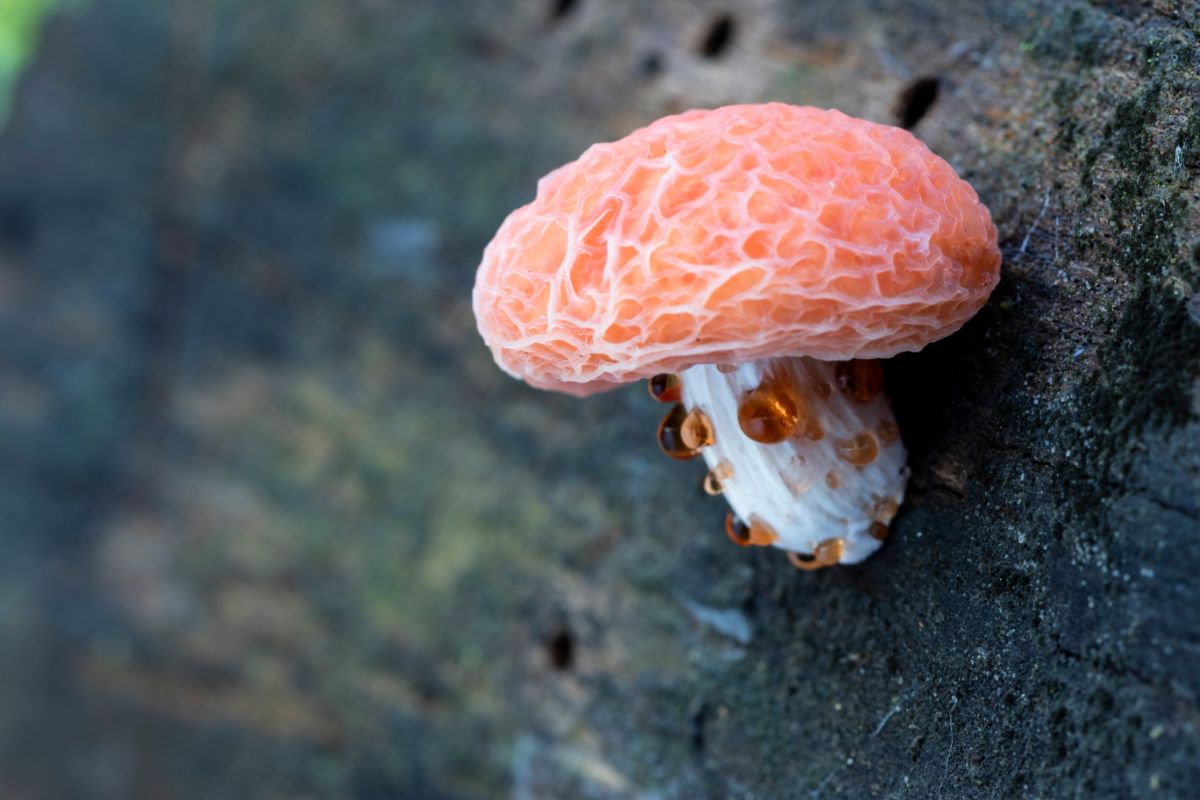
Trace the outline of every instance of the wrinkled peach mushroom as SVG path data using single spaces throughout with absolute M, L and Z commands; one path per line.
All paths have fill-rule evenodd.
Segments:
M 773 103 L 697 110 L 662 119 L 616 142 L 599 144 L 541 180 L 534 201 L 510 214 L 484 252 L 472 298 L 479 329 L 501 369 L 537 387 L 587 396 L 638 379 L 650 379 L 651 394 L 674 405 L 658 429 L 661 447 L 677 459 L 702 454 L 710 468 L 704 488 L 728 499 L 727 533 L 737 544 L 779 546 L 802 569 L 860 561 L 879 547 L 906 492 L 905 453 L 875 359 L 918 349 L 957 330 L 981 308 L 997 282 L 1000 258 L 991 217 L 971 187 L 909 132 L 832 111 Z

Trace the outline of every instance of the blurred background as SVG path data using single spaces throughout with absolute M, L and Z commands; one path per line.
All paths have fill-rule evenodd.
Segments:
M 709 2 L 592 0 L 0 0 L 0 733 L 0 797 L 12 798 L 1188 797 L 1197 776 L 1197 539 L 1195 216 L 1200 123 L 1194 112 L 1196 11 L 1186 3 Z M 733 549 L 722 532 L 724 504 L 699 492 L 702 467 L 661 458 L 652 435 L 661 411 L 638 386 L 583 402 L 532 390 L 500 373 L 476 335 L 468 297 L 481 250 L 507 212 L 532 198 L 536 178 L 598 142 L 685 108 L 765 100 L 824 106 L 913 129 L 979 189 L 1001 231 L 1006 277 L 989 307 L 957 337 L 888 365 L 888 381 L 913 458 L 913 490 L 886 549 L 862 567 L 801 576 L 776 554 Z

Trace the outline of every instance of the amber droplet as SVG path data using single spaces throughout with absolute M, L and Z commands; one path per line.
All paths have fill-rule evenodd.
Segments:
M 754 441 L 765 444 L 777 443 L 789 437 L 805 421 L 806 409 L 794 390 L 785 380 L 771 377 L 743 398 L 738 410 L 739 425 L 746 436 Z
M 824 438 L 824 431 L 820 424 L 814 419 L 810 419 L 807 423 L 805 433 L 806 438 L 813 441 L 818 441 Z
M 857 467 L 862 467 L 874 461 L 878 453 L 878 447 L 874 438 L 868 433 L 862 432 L 850 439 L 835 441 L 835 449 L 839 458 Z
M 884 498 L 877 503 L 872 516 L 876 520 L 885 523 L 889 523 L 896 515 L 898 511 L 898 504 L 893 498 Z
M 698 455 L 698 451 L 685 445 L 681 433 L 681 429 L 687 416 L 687 412 L 682 404 L 676 404 L 660 422 L 657 433 L 659 445 L 663 452 L 673 458 L 680 460 L 688 460 Z
M 899 439 L 899 429 L 896 423 L 889 420 L 884 420 L 879 423 L 877 429 L 880 440 L 884 445 L 889 445 L 895 442 Z
M 778 536 L 772 527 L 767 523 L 756 517 L 752 516 L 750 524 L 750 544 L 757 546 L 767 546 L 778 540 Z
M 680 437 L 685 447 L 694 450 L 711 445 L 715 442 L 712 424 L 708 417 L 699 409 L 694 409 L 688 412 L 680 428 Z
M 867 402 L 875 398 L 882 391 L 883 379 L 882 368 L 877 360 L 866 360 L 856 359 L 851 361 L 839 362 L 836 368 L 836 380 L 839 387 L 844 393 L 861 402 Z
M 740 546 L 768 546 L 777 540 L 778 536 L 769 524 L 756 517 L 751 516 L 751 523 L 747 525 L 736 517 L 732 512 L 728 512 L 725 521 L 725 530 L 731 541 Z
M 824 566 L 831 566 L 838 563 L 844 551 L 844 540 L 841 538 L 831 538 L 821 541 L 814 549 L 814 558 Z
M 875 521 L 871 524 L 868 530 L 869 535 L 873 538 L 879 541 L 883 541 L 887 539 L 890 531 L 888 525 L 882 522 Z
M 730 540 L 739 546 L 747 547 L 750 543 L 750 527 L 736 517 L 732 512 L 728 512 L 725 521 L 725 531 Z
M 705 492 L 710 495 L 719 495 L 724 489 L 725 483 L 733 477 L 734 473 L 732 465 L 725 461 L 721 461 L 706 474 L 702 485 Z
M 789 561 L 795 568 L 806 571 L 811 571 L 821 569 L 824 565 L 817 561 L 812 555 L 788 551 L 786 554 Z
M 682 381 L 678 375 L 667 373 L 661 373 L 649 378 L 648 387 L 651 397 L 660 402 L 667 403 L 674 403 L 680 401 L 682 394 Z
M 841 481 L 835 472 L 831 470 L 827 474 L 825 479 L 827 486 L 831 489 L 836 489 L 840 487 Z
M 721 363 L 716 366 L 717 371 L 722 374 L 729 374 L 733 372 L 737 369 L 737 365 L 729 363 Z
M 815 390 L 818 395 L 819 396 L 824 399 L 830 396 L 832 392 L 830 385 L 827 382 L 821 381 L 815 385 Z
M 781 475 L 783 481 L 788 490 L 798 497 L 806 493 L 811 487 L 811 481 L 807 480 L 803 480 L 789 475 Z
M 812 555 L 793 552 L 787 552 L 788 560 L 798 569 L 806 571 L 811 571 L 835 565 L 839 562 L 844 550 L 844 540 L 840 538 L 830 538 L 822 541 L 816 545 Z

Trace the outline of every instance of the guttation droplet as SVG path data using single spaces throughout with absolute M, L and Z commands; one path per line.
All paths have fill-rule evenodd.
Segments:
M 712 445 L 715 439 L 712 423 L 705 413 L 699 409 L 694 409 L 688 412 L 680 428 L 680 437 L 685 447 L 695 450 Z
M 889 526 L 882 522 L 876 521 L 871 524 L 868 530 L 869 535 L 880 542 L 886 540 L 889 534 Z
M 748 438 L 763 444 L 773 444 L 784 440 L 806 421 L 807 409 L 792 387 L 782 378 L 769 378 L 743 398 L 738 409 L 739 426 Z
M 888 497 L 882 499 L 876 504 L 872 515 L 875 520 L 884 523 L 889 523 L 895 517 L 898 512 L 899 505 L 895 499 Z
M 841 538 L 832 538 L 821 541 L 814 550 L 814 555 L 817 560 L 826 566 L 830 566 L 838 563 L 844 551 L 844 540 Z
M 819 569 L 823 566 L 816 561 L 815 557 L 809 554 L 805 554 L 789 551 L 786 554 L 789 561 L 794 567 L 801 570 L 810 571 Z
M 728 512 L 725 521 L 725 530 L 731 541 L 740 546 L 768 546 L 779 538 L 771 526 L 757 517 L 752 516 L 749 526 L 737 518 L 732 512 Z
M 793 552 L 788 552 L 789 561 L 798 569 L 810 571 L 838 564 L 844 551 L 845 541 L 841 538 L 836 537 L 823 540 L 814 547 L 813 555 Z
M 890 445 L 899 439 L 899 429 L 895 422 L 888 420 L 883 420 L 878 425 L 877 430 L 881 442 L 886 445 Z
M 855 359 L 850 361 L 838 362 L 836 369 L 836 379 L 839 389 L 856 400 L 863 402 L 868 402 L 876 397 L 882 389 L 883 381 L 882 368 L 877 360 L 867 360 Z
M 734 477 L 734 471 L 732 465 L 727 461 L 721 461 L 706 474 L 702 485 L 705 492 L 710 495 L 718 495 L 722 493 L 726 482 Z
M 688 460 L 698 455 L 699 451 L 685 446 L 681 433 L 681 429 L 687 416 L 687 412 L 682 404 L 676 404 L 661 421 L 658 427 L 657 436 L 659 446 L 666 455 L 678 460 Z
M 849 439 L 839 440 L 834 443 L 837 456 L 842 460 L 856 467 L 862 467 L 874 461 L 878 453 L 878 447 L 874 438 L 868 433 L 862 432 Z
M 841 481 L 836 473 L 832 470 L 827 473 L 825 480 L 827 486 L 831 489 L 837 489 L 841 485 Z
M 678 402 L 682 396 L 682 382 L 679 376 L 671 373 L 659 373 L 650 378 L 648 382 L 648 387 L 651 397 L 660 402 L 669 403 Z

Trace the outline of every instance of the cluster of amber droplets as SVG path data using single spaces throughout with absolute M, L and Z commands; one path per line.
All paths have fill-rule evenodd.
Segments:
M 873 521 L 868 530 L 869 535 L 877 540 L 882 541 L 888 537 L 890 531 L 889 524 L 898 512 L 898 504 L 895 499 L 888 497 L 878 501 L 873 510 Z
M 882 369 L 877 360 L 855 360 L 838 362 L 835 371 L 835 378 L 840 391 L 859 402 L 870 402 L 881 392 L 883 383 Z M 879 449 L 876 439 L 871 433 L 864 431 L 851 437 L 834 442 L 835 452 L 840 459 L 855 467 L 862 467 L 873 462 L 878 455 Z M 878 432 L 881 439 L 890 444 L 898 438 L 898 430 L 893 422 L 885 421 L 880 423 Z
M 657 439 L 660 447 L 664 453 L 672 458 L 680 460 L 686 460 L 696 457 L 699 453 L 698 449 L 687 447 L 683 440 L 682 430 L 687 414 L 686 410 L 681 403 L 676 403 L 660 422 L 657 431 Z
M 714 441 L 713 429 L 710 421 L 704 413 L 698 409 L 688 412 L 680 401 L 682 396 L 682 383 L 677 375 L 663 373 L 655 376 L 649 380 L 649 392 L 656 401 L 674 404 L 658 426 L 657 437 L 660 447 L 668 456 L 680 460 L 686 460 L 696 457 L 702 447 L 711 445 Z
M 823 440 L 824 430 L 813 415 L 806 400 L 784 376 L 774 375 L 766 378 L 743 398 L 738 407 L 738 421 L 743 434 L 759 444 L 774 444 L 799 435 L 813 441 Z M 659 425 L 657 435 L 660 447 L 670 457 L 684 461 L 696 457 L 702 448 L 714 444 L 715 436 L 710 419 L 699 409 L 687 410 L 682 403 L 682 381 L 678 375 L 663 373 L 651 378 L 647 387 L 656 401 L 674 404 Z M 879 362 L 872 360 L 852 360 L 836 364 L 835 378 L 838 389 L 854 400 L 865 403 L 874 399 L 882 390 L 883 376 Z M 893 421 L 880 421 L 874 436 L 867 431 L 833 442 L 834 451 L 839 459 L 856 468 L 861 468 L 873 462 L 879 454 L 879 441 L 888 446 L 899 439 L 899 430 Z M 762 520 L 753 517 L 748 525 L 730 513 L 726 516 L 725 529 L 730 539 L 740 546 L 768 545 L 779 539 L 774 530 Z M 836 564 L 840 561 L 845 545 L 844 539 L 834 537 L 816 544 L 812 555 L 787 552 L 788 558 L 798 569 L 813 570 Z M 715 495 L 722 493 L 726 481 L 733 477 L 733 466 L 723 461 L 707 473 L 702 484 L 706 494 Z M 888 536 L 888 524 L 896 511 L 896 501 L 886 500 L 876 507 L 875 518 L 868 533 L 881 541 Z M 818 382 L 813 389 L 821 399 L 827 399 L 833 391 L 827 382 Z M 843 483 L 835 471 L 829 471 L 824 479 L 829 489 L 836 489 Z M 728 373 L 734 368 L 729 365 L 718 365 L 719 372 Z

